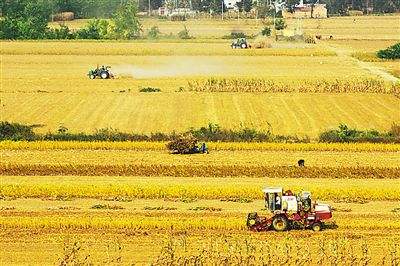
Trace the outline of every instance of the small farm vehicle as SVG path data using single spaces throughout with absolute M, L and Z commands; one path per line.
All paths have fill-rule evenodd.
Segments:
M 269 230 L 284 231 L 291 229 L 311 229 L 315 231 L 319 231 L 323 229 L 327 221 L 332 218 L 332 210 L 329 205 L 312 202 L 310 193 L 305 191 L 296 196 L 290 190 L 283 192 L 283 188 L 279 187 L 268 187 L 263 190 L 265 201 L 265 208 L 272 214 L 270 217 L 260 216 L 256 213 L 249 213 L 247 219 L 247 225 L 250 230 L 255 231 L 265 231 Z
M 104 65 L 100 67 L 98 65 L 96 69 L 93 69 L 89 71 L 88 75 L 90 79 L 97 79 L 95 78 L 107 79 L 114 78 L 114 75 L 111 73 L 110 68 L 112 67 L 108 66 L 104 66 Z
M 251 45 L 247 42 L 246 38 L 238 38 L 238 39 L 233 41 L 231 45 L 232 49 L 244 49 L 251 48 Z

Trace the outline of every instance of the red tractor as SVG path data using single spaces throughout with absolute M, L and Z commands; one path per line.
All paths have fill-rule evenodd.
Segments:
M 247 225 L 250 230 L 259 232 L 268 230 L 283 231 L 291 229 L 311 229 L 315 231 L 319 231 L 323 229 L 327 221 L 332 218 L 332 209 L 328 204 L 312 203 L 310 193 L 304 191 L 297 195 L 293 194 L 290 190 L 283 192 L 283 188 L 279 187 L 269 187 L 262 190 L 265 197 L 265 207 L 272 213 L 271 217 L 260 216 L 256 213 L 249 213 L 247 219 Z

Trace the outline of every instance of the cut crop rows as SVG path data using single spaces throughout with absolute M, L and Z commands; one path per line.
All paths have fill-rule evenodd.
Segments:
M 353 167 L 344 167 L 340 168 L 332 167 L 310 167 L 270 166 L 253 166 L 215 165 L 206 166 L 186 165 L 153 165 L 149 164 L 145 165 L 136 164 L 128 165 L 112 165 L 72 164 L 67 165 L 55 164 L 43 164 L 39 165 L 27 164 L 0 164 L 0 175 L 29 176 L 42 176 L 46 175 L 53 176 L 64 176 L 68 175 L 87 176 L 164 176 L 187 177 L 232 177 L 236 176 L 253 177 L 288 178 L 341 178 L 346 179 L 350 178 L 363 179 L 395 179 L 400 177 L 400 168 Z

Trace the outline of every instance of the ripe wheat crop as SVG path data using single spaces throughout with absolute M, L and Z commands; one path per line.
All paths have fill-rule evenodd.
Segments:
M 17 216 L 0 216 L 0 228 L 5 229 L 11 228 L 20 229 L 72 229 L 76 230 L 111 229 L 150 230 L 164 230 L 168 229 L 179 230 L 193 230 L 197 231 L 206 230 L 222 230 L 243 231 L 247 231 L 245 220 L 242 215 L 226 214 L 206 214 L 202 213 L 190 214 L 158 213 L 148 214 L 141 214 L 135 213 L 131 214 L 115 213 L 112 219 L 103 214 L 89 214 L 83 218 L 79 213 L 74 214 L 70 213 L 50 214 L 40 213 L 35 215 L 24 214 Z M 374 222 L 375 217 L 355 218 L 341 217 L 337 225 L 343 229 L 373 229 L 377 230 L 388 229 L 400 229 L 400 223 L 399 219 L 386 217 L 378 222 Z
M 393 85 L 387 84 L 381 79 L 366 78 L 358 79 L 356 78 L 348 80 L 337 79 L 319 80 L 310 80 L 294 81 L 291 83 L 259 78 L 243 78 L 239 79 L 235 78 L 211 78 L 200 80 L 188 81 L 189 90 L 199 92 L 259 92 L 280 93 L 284 92 L 293 93 L 352 93 L 385 93 L 398 95 L 400 92 L 400 85 Z
M 192 177 L 152 177 L 146 176 L 142 177 L 102 176 L 93 177 L 83 176 L 9 176 L 0 178 L 0 195 L 9 198 L 85 198 L 108 199 L 120 201 L 135 199 L 212 199 L 225 200 L 229 199 L 244 200 L 259 200 L 263 199 L 262 190 L 265 186 L 282 186 L 297 191 L 305 190 L 310 191 L 315 199 L 322 200 L 329 200 L 343 202 L 363 202 L 373 200 L 382 200 L 395 201 L 400 199 L 400 179 L 341 179 L 319 178 L 268 178 L 254 177 L 248 178 L 242 177 L 238 178 Z

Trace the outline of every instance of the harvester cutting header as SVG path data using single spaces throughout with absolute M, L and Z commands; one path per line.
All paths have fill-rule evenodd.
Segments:
M 247 225 L 250 230 L 255 231 L 266 231 L 272 229 L 276 231 L 283 231 L 291 229 L 311 229 L 315 231 L 319 231 L 323 229 L 327 221 L 332 218 L 332 210 L 329 205 L 312 202 L 310 192 L 303 191 L 298 195 L 293 194 L 292 191 L 288 190 L 284 192 L 282 187 L 268 187 L 263 190 L 265 202 L 265 208 L 272 213 L 271 217 L 260 216 L 256 213 L 249 213 L 247 219 Z

